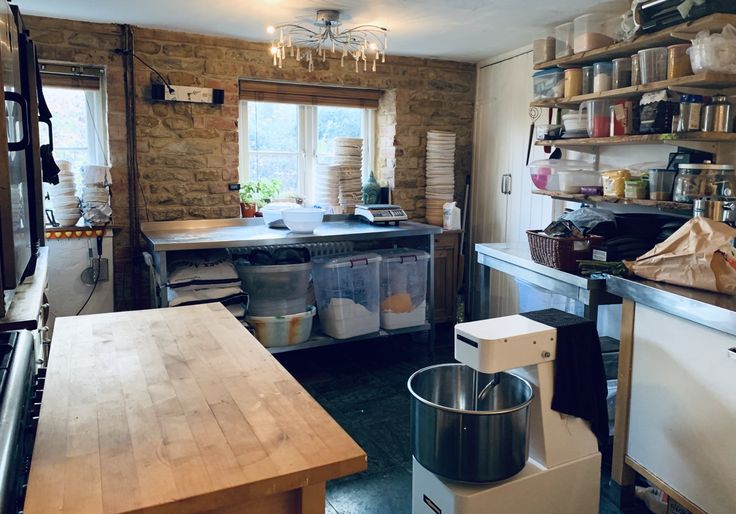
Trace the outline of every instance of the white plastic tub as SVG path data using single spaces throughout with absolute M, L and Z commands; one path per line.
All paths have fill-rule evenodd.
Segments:
M 325 334 L 338 339 L 347 339 L 367 334 L 378 332 L 380 327 L 379 302 L 379 269 L 381 257 L 374 253 L 365 253 L 361 254 L 350 254 L 329 258 L 314 259 L 314 284 L 321 329 Z
M 270 347 L 294 345 L 302 343 L 308 340 L 311 334 L 313 319 L 316 313 L 315 307 L 310 305 L 305 312 L 283 316 L 248 316 L 246 319 L 256 332 L 256 337 L 264 347 Z
M 423 251 L 404 248 L 381 250 L 376 252 L 382 257 L 380 269 L 380 327 L 387 329 L 397 329 L 418 326 L 426 323 L 426 296 L 428 277 L 427 271 L 429 259 L 429 254 Z

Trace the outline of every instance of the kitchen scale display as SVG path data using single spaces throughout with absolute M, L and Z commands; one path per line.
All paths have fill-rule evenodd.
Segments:
M 387 223 L 385 224 L 393 223 L 397 225 L 401 221 L 409 220 L 407 214 L 400 206 L 389 204 L 360 204 L 355 206 L 355 214 L 370 223 Z

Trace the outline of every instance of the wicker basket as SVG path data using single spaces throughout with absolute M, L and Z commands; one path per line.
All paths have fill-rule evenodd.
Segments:
M 527 233 L 531 256 L 534 262 L 567 272 L 578 273 L 578 261 L 591 259 L 594 244 L 604 239 L 600 236 L 591 235 L 581 239 L 571 237 L 567 238 L 553 237 L 546 235 L 543 230 L 528 230 Z

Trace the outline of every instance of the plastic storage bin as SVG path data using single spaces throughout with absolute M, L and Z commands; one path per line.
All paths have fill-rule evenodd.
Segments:
M 382 257 L 374 253 L 365 253 L 361 254 L 349 254 L 335 257 L 314 259 L 314 283 L 318 312 L 322 331 L 329 336 L 339 339 L 347 339 L 379 331 L 380 326 L 379 303 L 379 269 Z
M 555 38 L 551 36 L 539 37 L 533 41 L 533 63 L 538 64 L 550 61 L 555 59 L 556 43 Z
M 611 44 L 614 42 L 611 19 L 609 15 L 597 13 L 592 13 L 576 17 L 573 22 L 574 26 L 574 52 L 577 53 L 603 47 Z
M 264 347 L 269 347 L 293 345 L 302 343 L 308 340 L 311 334 L 313 321 L 316 311 L 315 307 L 310 305 L 305 312 L 283 316 L 248 316 L 246 319 L 251 326 L 255 329 L 256 337 Z
M 533 76 L 533 96 L 535 100 L 550 99 L 559 98 L 563 96 L 564 92 L 564 70 L 557 68 L 553 68 L 536 72 Z
M 387 329 L 395 329 L 418 326 L 426 323 L 426 296 L 428 277 L 427 269 L 430 255 L 424 251 L 405 248 L 382 250 L 377 252 L 382 258 L 380 269 L 380 327 Z
M 574 36 L 574 27 L 573 22 L 567 22 L 555 27 L 555 38 L 556 42 L 555 47 L 555 58 L 565 57 L 573 54 Z
M 602 92 L 610 90 L 612 86 L 612 63 L 608 60 L 603 62 L 598 62 L 593 65 L 593 92 Z
M 298 313 L 306 311 L 308 303 L 308 294 L 312 269 L 312 262 L 296 264 L 276 265 L 250 265 L 246 260 L 236 260 L 235 265 L 239 276 L 242 282 L 244 291 L 249 294 L 249 307 L 248 314 L 255 316 L 280 316 Z
M 533 184 L 540 189 L 551 191 L 561 191 L 561 184 L 560 177 L 562 173 L 570 172 L 574 173 L 579 172 L 594 172 L 594 164 L 585 161 L 562 159 L 543 159 L 532 162 L 528 167 Z M 582 185 L 599 185 L 594 181 L 589 184 Z M 575 192 L 579 192 L 579 187 Z
M 559 188 L 560 191 L 568 193 L 580 193 L 581 187 L 596 187 L 601 185 L 601 177 L 599 173 L 592 171 L 578 170 L 576 171 L 564 171 L 558 172 Z
M 646 49 L 638 51 L 641 77 L 641 83 L 645 84 L 653 82 L 662 81 L 667 79 L 667 66 L 668 52 L 666 47 L 658 47 L 656 48 Z

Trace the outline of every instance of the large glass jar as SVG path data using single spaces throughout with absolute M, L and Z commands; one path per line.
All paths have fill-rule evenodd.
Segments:
M 733 165 L 714 164 L 708 162 L 700 164 L 682 164 L 678 166 L 678 172 L 675 182 L 673 196 L 673 200 L 679 202 L 692 202 L 696 199 L 706 197 L 729 198 L 736 196 L 736 178 Z

